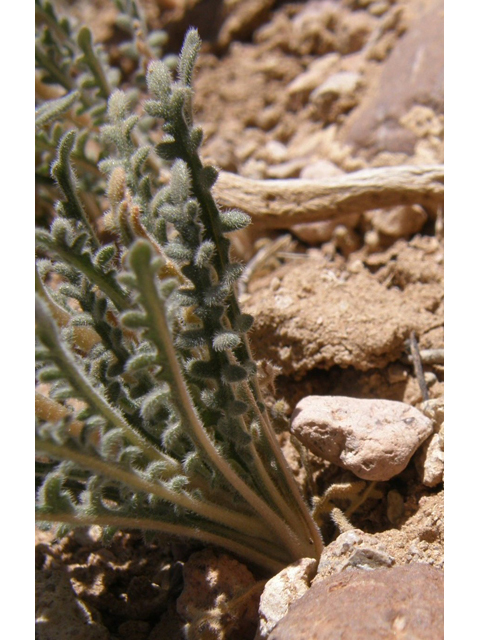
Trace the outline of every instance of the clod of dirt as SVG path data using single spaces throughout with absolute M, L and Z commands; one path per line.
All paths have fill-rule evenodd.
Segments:
M 329 577 L 311 587 L 307 594 L 294 604 L 285 618 L 281 620 L 270 636 L 268 640 L 289 640 L 293 638 L 305 640 L 329 640 L 342 637 L 357 640 L 367 638 L 386 639 L 394 637 L 414 638 L 418 640 L 437 640 L 443 636 L 443 572 L 427 565 L 414 565 L 369 571 L 353 570 Z
M 310 396 L 303 399 L 296 407 L 292 415 L 291 431 L 312 453 L 352 472 L 362 479 L 374 481 L 387 481 L 405 469 L 413 454 L 433 431 L 433 422 L 415 408 L 403 403 L 386 400 L 377 400 L 324 396 Z
M 353 259 L 337 268 L 330 263 L 321 252 L 312 252 L 309 258 L 299 258 L 286 264 L 267 276 L 260 277 L 250 283 L 249 294 L 241 301 L 244 311 L 255 316 L 255 329 L 251 336 L 253 350 L 256 358 L 270 360 L 282 369 L 284 375 L 295 374 L 298 379 L 310 370 L 317 368 L 328 369 L 336 365 L 345 368 L 351 366 L 363 371 L 374 368 L 381 368 L 400 358 L 405 349 L 404 343 L 412 330 L 418 335 L 421 348 L 443 347 L 442 324 L 442 306 L 443 294 L 441 252 L 438 243 L 431 256 L 427 247 L 413 247 L 413 239 L 410 244 L 400 241 L 385 254 L 376 254 L 362 261 Z

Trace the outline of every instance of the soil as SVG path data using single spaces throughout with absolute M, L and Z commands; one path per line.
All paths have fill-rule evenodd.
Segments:
M 425 24 L 422 43 L 433 52 L 418 91 L 413 82 L 385 95 L 389 65 L 399 65 L 398 48 L 414 49 L 417 20 L 444 9 L 442 1 L 430 0 L 310 0 L 293 2 L 217 0 L 144 0 L 151 26 L 166 28 L 174 51 L 189 24 L 197 26 L 204 41 L 195 79 L 196 121 L 204 127 L 203 157 L 221 169 L 251 178 L 322 178 L 365 168 L 409 164 L 441 164 L 443 160 L 443 91 L 435 65 L 443 50 L 433 18 Z M 443 232 L 441 211 L 422 208 L 407 216 L 399 210 L 361 212 L 337 225 L 268 231 L 253 227 L 232 239 L 235 255 L 247 264 L 260 249 L 287 235 L 287 241 L 243 282 L 242 307 L 257 318 L 251 336 L 255 357 L 278 367 L 280 372 L 267 400 L 279 414 L 279 438 L 299 481 L 308 495 L 321 495 L 332 483 L 353 480 L 353 476 L 294 447 L 287 430 L 288 419 L 297 402 L 306 395 L 337 395 L 398 400 L 420 407 L 423 397 L 409 355 L 407 342 L 414 331 L 420 350 L 443 350 Z M 48 533 L 36 531 L 36 565 L 39 596 L 37 634 L 40 639 L 75 637 L 67 625 L 78 621 L 78 637 L 147 640 L 182 638 L 184 619 L 177 613 L 176 602 L 183 589 L 182 566 L 200 546 L 166 539 L 144 539 L 140 532 L 117 532 L 106 546 L 95 527 L 55 539 Z M 443 569 L 443 482 L 430 488 L 421 483 L 414 457 L 403 473 L 388 482 L 378 483 L 374 497 L 366 501 L 351 517 L 352 525 L 379 538 L 397 565 L 425 562 Z M 81 16 L 114 54 L 118 35 L 113 24 L 114 13 L 104 0 L 68 4 L 68 10 Z M 430 399 L 443 397 L 443 359 L 423 366 Z M 315 90 L 335 75 L 343 84 L 340 88 L 315 94 Z M 327 522 L 323 531 L 326 544 L 339 532 Z M 374 117 L 382 105 L 388 116 L 382 121 Z M 264 578 L 249 567 L 255 581 Z M 306 73 L 317 63 L 313 79 Z M 62 592 L 67 604 L 57 604 Z M 241 637 L 233 629 L 227 638 Z

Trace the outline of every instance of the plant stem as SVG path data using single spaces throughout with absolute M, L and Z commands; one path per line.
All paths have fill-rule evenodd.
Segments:
M 291 470 L 286 461 L 277 439 L 272 425 L 266 412 L 261 413 L 255 400 L 252 396 L 252 403 L 255 407 L 271 449 L 287 483 L 291 495 L 294 500 L 295 506 L 300 513 L 300 519 L 304 527 L 308 531 L 310 542 L 314 547 L 314 553 L 310 552 L 310 557 L 320 558 L 323 548 L 323 541 L 319 530 L 313 519 L 301 494 Z M 262 398 L 262 394 L 257 379 L 253 379 L 256 386 L 257 397 Z M 247 393 L 253 395 L 249 386 L 245 385 Z
M 295 558 L 303 557 L 306 545 L 300 541 L 284 521 L 240 478 L 219 453 L 210 439 L 196 412 L 179 365 L 165 314 L 164 303 L 161 299 L 156 288 L 150 264 L 150 246 L 143 242 L 137 242 L 135 256 L 131 255 L 131 266 L 137 278 L 137 283 L 141 291 L 143 305 L 149 318 L 150 336 L 158 351 L 168 363 L 168 381 L 176 408 L 184 424 L 190 427 L 189 431 L 210 460 L 222 474 L 266 522 L 271 529 L 282 539 Z
M 84 517 L 72 514 L 47 514 L 37 513 L 36 520 L 42 522 L 63 522 L 75 526 L 90 526 L 95 525 L 134 529 L 155 530 L 167 534 L 187 538 L 195 539 L 208 544 L 218 545 L 232 552 L 273 573 L 277 573 L 285 567 L 285 562 L 273 559 L 262 553 L 258 552 L 247 545 L 235 542 L 228 538 L 203 530 L 192 527 L 159 521 L 111 515 L 101 516 L 88 516 Z
M 93 456 L 76 451 L 68 447 L 37 439 L 36 444 L 37 450 L 45 452 L 55 458 L 70 460 L 80 466 L 105 477 L 118 482 L 135 490 L 154 495 L 162 500 L 169 502 L 228 528 L 240 531 L 248 531 L 253 538 L 260 538 L 274 545 L 274 539 L 271 533 L 257 519 L 195 499 L 182 491 L 175 491 L 162 484 L 158 484 L 147 480 L 110 462 L 106 462 Z

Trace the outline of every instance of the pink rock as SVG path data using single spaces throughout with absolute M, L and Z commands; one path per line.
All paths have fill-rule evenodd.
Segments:
M 350 640 L 389 640 L 396 638 L 423 640 L 438 640 L 443 637 L 443 572 L 426 564 L 412 564 L 404 566 L 369 571 L 353 570 L 334 575 L 312 586 L 306 595 L 293 604 L 287 615 L 280 621 L 270 636 L 268 640 L 334 640 L 342 638 Z
M 292 415 L 291 432 L 313 453 L 337 465 L 349 470 L 362 479 L 378 481 L 386 481 L 403 471 L 414 453 L 433 431 L 433 422 L 414 407 L 400 402 L 385 400 L 359 399 L 344 397 L 318 396 L 308 396 L 298 403 Z
M 343 141 L 357 148 L 365 149 L 370 147 L 373 153 L 383 150 L 395 152 L 413 153 L 416 141 L 415 135 L 401 126 L 399 120 L 415 105 L 423 105 L 431 107 L 437 113 L 443 113 L 443 102 L 444 94 L 443 83 L 444 57 L 443 34 L 444 23 L 443 12 L 444 4 L 443 0 L 428 0 L 424 2 L 409 3 L 409 9 L 413 14 L 407 31 L 403 37 L 399 39 L 384 66 L 377 87 L 370 89 L 370 95 L 354 112 L 344 127 L 340 136 Z

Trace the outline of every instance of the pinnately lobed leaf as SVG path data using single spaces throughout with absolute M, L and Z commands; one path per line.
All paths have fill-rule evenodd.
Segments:
M 45 20 L 37 51 L 39 82 L 58 82 L 65 88 L 66 96 L 39 105 L 36 122 L 42 144 L 40 174 L 56 181 L 60 192 L 48 191 L 53 203 L 47 223 L 37 231 L 36 309 L 37 365 L 36 421 L 37 475 L 37 517 L 44 523 L 63 523 L 73 526 L 101 523 L 109 536 L 117 525 L 146 530 L 218 545 L 272 573 L 301 557 L 320 557 L 322 538 L 282 453 L 265 404 L 247 338 L 254 318 L 241 312 L 234 287 L 244 268 L 230 259 L 228 235 L 250 224 L 250 217 L 238 210 L 220 211 L 211 192 L 219 171 L 203 164 L 198 151 L 204 136 L 194 121 L 192 84 L 201 42 L 195 29 L 187 33 L 174 78 L 171 61 L 150 61 L 146 76 L 149 98 L 140 105 L 137 90 L 120 91 L 104 50 L 94 42 L 87 26 L 64 29 L 48 1 L 36 0 L 39 15 Z M 120 4 L 123 27 L 133 18 L 146 27 L 138 4 Z M 140 65 L 135 77 L 140 80 L 147 62 L 132 40 L 127 48 Z M 79 113 L 84 114 L 82 132 L 75 131 Z M 62 47 L 54 40 L 62 28 Z M 59 64 L 47 69 L 49 56 Z M 137 38 L 134 26 L 126 31 Z

